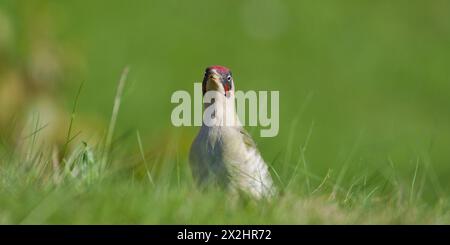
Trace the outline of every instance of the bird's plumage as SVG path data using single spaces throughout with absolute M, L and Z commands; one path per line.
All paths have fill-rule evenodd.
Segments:
M 222 79 L 226 79 L 231 72 L 226 68 L 218 69 L 218 65 L 207 69 L 204 82 L 204 88 L 212 88 L 221 94 L 215 98 L 214 103 L 209 104 L 205 104 L 205 107 L 213 105 L 217 113 L 215 115 L 216 124 L 212 126 L 207 126 L 204 122 L 201 128 L 191 147 L 190 156 L 190 162 L 193 175 L 199 185 L 204 186 L 213 184 L 217 184 L 234 192 L 244 192 L 258 199 L 265 197 L 269 197 L 275 195 L 275 188 L 267 165 L 264 161 L 253 140 L 241 125 L 235 111 L 234 102 L 234 81 L 223 81 L 217 84 L 226 84 L 230 82 L 231 90 L 226 92 L 226 87 L 214 86 L 205 83 L 212 82 L 207 76 L 217 72 Z M 232 116 L 232 123 L 228 124 L 224 123 L 228 116 Z M 227 96 L 227 92 L 231 93 Z

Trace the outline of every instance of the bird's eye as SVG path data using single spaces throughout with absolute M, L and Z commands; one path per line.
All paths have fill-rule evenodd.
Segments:
M 231 81 L 231 76 L 229 74 L 227 77 L 227 81 Z

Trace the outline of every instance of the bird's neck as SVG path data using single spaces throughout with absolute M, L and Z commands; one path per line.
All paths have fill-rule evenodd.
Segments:
M 230 91 L 230 94 L 227 96 L 218 93 L 211 102 L 205 102 L 204 105 L 203 121 L 203 125 L 211 127 L 223 127 L 221 126 L 231 127 L 242 126 L 239 120 L 236 112 L 234 91 Z

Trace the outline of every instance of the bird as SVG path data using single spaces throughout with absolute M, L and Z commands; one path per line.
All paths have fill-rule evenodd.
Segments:
M 205 119 L 205 112 L 204 115 L 202 125 L 190 148 L 189 159 L 192 174 L 198 186 L 204 188 L 212 185 L 219 186 L 232 193 L 242 193 L 255 199 L 271 199 L 276 195 L 277 191 L 273 181 L 268 167 L 250 134 L 244 129 L 237 115 L 235 107 L 235 88 L 231 70 L 225 66 L 214 65 L 206 68 L 202 84 L 202 91 L 204 99 L 204 110 L 209 110 L 214 111 L 210 120 Z M 216 95 L 211 101 L 205 100 L 208 93 L 213 93 Z

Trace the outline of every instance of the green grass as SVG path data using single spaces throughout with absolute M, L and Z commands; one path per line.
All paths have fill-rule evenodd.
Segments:
M 23 1 L 0 1 L 0 223 L 321 223 L 449 223 L 450 197 L 450 87 L 448 68 L 450 64 L 449 1 L 319 1 L 194 1 L 144 0 L 126 4 L 122 1 Z M 200 193 L 194 186 L 187 163 L 188 149 L 199 128 L 176 128 L 170 123 L 171 95 L 176 90 L 192 91 L 193 83 L 201 80 L 204 68 L 213 64 L 226 65 L 232 69 L 239 90 L 280 90 L 280 133 L 274 138 L 258 138 L 258 128 L 248 128 L 266 161 L 271 165 L 273 176 L 282 193 L 270 203 L 259 203 L 245 199 L 232 201 L 218 189 Z M 131 68 L 120 102 L 114 102 L 117 80 L 127 63 Z
M 202 192 L 197 190 L 191 178 L 187 163 L 183 160 L 176 162 L 170 161 L 152 162 L 163 166 L 158 175 L 155 171 L 141 170 L 135 166 L 140 163 L 130 161 L 129 157 L 109 155 L 114 159 L 105 169 L 100 169 L 102 162 L 96 159 L 100 152 L 82 147 L 71 155 L 64 170 L 56 171 L 51 166 L 51 160 L 44 154 L 43 159 L 29 162 L 12 161 L 8 167 L 3 162 L 1 172 L 2 186 L 0 198 L 0 222 L 4 224 L 185 224 L 368 224 L 448 224 L 450 220 L 449 199 L 441 199 L 431 204 L 420 197 L 420 181 L 415 174 L 410 184 L 394 178 L 369 181 L 378 176 L 353 176 L 352 185 L 339 185 L 339 178 L 325 177 L 321 180 L 318 176 L 299 170 L 292 176 L 279 176 L 289 182 L 285 187 L 278 183 L 283 192 L 271 202 L 262 201 L 258 202 L 244 198 L 232 199 L 220 189 L 213 189 Z M 311 179 L 311 190 L 305 185 L 307 178 Z
M 424 224 L 448 224 L 450 220 L 450 204 L 445 197 L 433 203 L 423 200 L 421 195 L 424 181 L 423 170 L 419 169 L 419 160 L 413 175 L 409 181 L 400 179 L 395 174 L 393 167 L 386 171 L 389 177 L 373 174 L 354 176 L 346 176 L 344 169 L 335 174 L 331 171 L 324 177 L 314 175 L 306 170 L 304 166 L 299 164 L 295 171 L 288 175 L 279 175 L 274 171 L 281 193 L 273 201 L 253 201 L 246 198 L 232 199 L 220 189 L 212 189 L 202 192 L 198 191 L 193 183 L 186 160 L 173 161 L 162 158 L 149 163 L 146 159 L 139 160 L 139 154 L 130 157 L 129 152 L 109 153 L 107 167 L 103 167 L 102 152 L 95 147 L 81 145 L 66 158 L 63 169 L 56 168 L 52 163 L 51 154 L 34 147 L 29 160 L 14 156 L 2 163 L 0 171 L 1 186 L 0 205 L 0 223 L 7 224 L 189 224 L 215 224 L 219 223 L 232 224 Z M 352 180 L 350 186 L 341 183 L 344 177 Z M 149 169 L 150 166 L 161 166 L 158 171 Z M 142 147 L 142 143 L 137 133 L 138 146 Z

